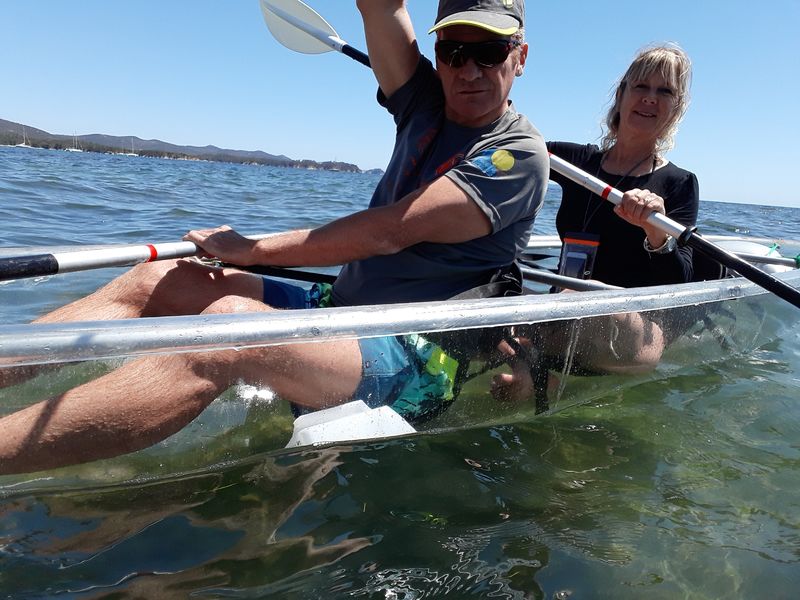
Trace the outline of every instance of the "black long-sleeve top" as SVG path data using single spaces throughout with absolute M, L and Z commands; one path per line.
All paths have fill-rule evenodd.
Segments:
M 644 230 L 625 221 L 613 212 L 613 204 L 551 170 L 550 178 L 562 187 L 562 198 L 556 221 L 557 230 L 562 240 L 569 233 L 587 233 L 599 235 L 600 243 L 595 261 L 592 278 L 611 284 L 626 287 L 639 287 L 692 281 L 693 275 L 692 248 L 679 246 L 675 251 L 665 254 L 648 253 L 642 245 L 646 235 Z M 601 167 L 603 154 L 597 145 L 584 145 L 565 142 L 548 142 L 547 147 L 550 152 L 624 192 L 634 188 L 647 189 L 664 198 L 666 215 L 685 226 L 692 227 L 696 224 L 699 202 L 699 187 L 696 175 L 670 163 L 645 175 L 623 177 L 605 172 Z

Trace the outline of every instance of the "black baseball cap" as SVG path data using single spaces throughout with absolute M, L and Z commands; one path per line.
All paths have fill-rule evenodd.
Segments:
M 454 25 L 465 25 L 478 27 L 500 35 L 511 35 L 524 25 L 524 0 L 440 0 L 439 7 L 435 25 L 428 31 L 432 33 L 442 28 Z

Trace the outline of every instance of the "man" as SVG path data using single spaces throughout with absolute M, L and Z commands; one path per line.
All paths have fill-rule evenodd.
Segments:
M 368 208 L 314 230 L 288 231 L 254 243 L 226 227 L 191 232 L 185 237 L 224 262 L 242 265 L 319 266 L 346 264 L 333 287 L 333 304 L 346 305 L 446 299 L 483 283 L 501 267 L 507 267 L 524 247 L 546 188 L 549 166 L 543 140 L 534 127 L 514 110 L 508 99 L 514 78 L 522 74 L 528 49 L 522 37 L 524 5 L 520 0 L 442 0 L 434 29 L 437 36 L 437 70 L 419 53 L 408 13 L 403 0 L 358 0 L 366 32 L 371 62 L 380 87 L 379 99 L 394 117 L 398 128 L 394 154 Z M 354 340 L 231 351 L 169 355 L 139 359 L 93 381 L 0 420 L 0 473 L 24 472 L 112 456 L 146 447 L 180 430 L 235 381 L 263 382 L 296 406 L 314 410 L 359 398 L 371 405 L 387 404 L 414 415 L 419 387 L 442 382 L 427 380 L 423 362 L 433 346 L 411 335 L 402 339 Z M 38 323 L 185 314 L 256 311 L 313 306 L 317 303 L 301 290 L 235 270 L 217 269 L 189 261 L 142 264 L 93 294 L 41 318 Z M 13 381 L 13 370 L 6 370 L 6 386 Z

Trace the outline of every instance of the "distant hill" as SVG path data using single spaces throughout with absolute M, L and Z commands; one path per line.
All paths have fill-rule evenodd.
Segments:
M 312 169 L 357 172 L 362 172 L 357 165 L 335 161 L 318 162 L 310 160 L 296 160 L 283 155 L 274 155 L 261 151 L 246 151 L 225 149 L 210 145 L 202 147 L 192 146 L 180 146 L 157 140 L 146 140 L 133 136 L 115 136 L 100 134 L 93 134 L 77 136 L 54 134 L 22 124 L 0 119 L 0 145 L 14 145 L 26 143 L 32 146 L 54 149 L 68 149 L 76 146 L 83 151 L 110 153 L 136 154 L 146 156 L 181 159 L 191 159 Z

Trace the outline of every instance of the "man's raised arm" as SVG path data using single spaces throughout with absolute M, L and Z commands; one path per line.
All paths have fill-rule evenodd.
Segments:
M 357 0 L 357 5 L 363 19 L 369 56 L 373 71 L 380 87 L 386 97 L 389 97 L 411 78 L 417 66 L 420 54 L 405 0 Z

